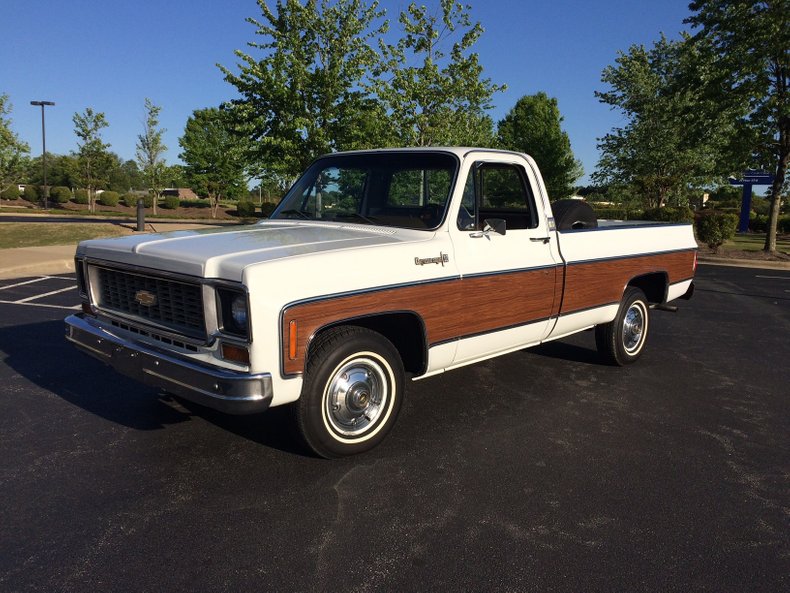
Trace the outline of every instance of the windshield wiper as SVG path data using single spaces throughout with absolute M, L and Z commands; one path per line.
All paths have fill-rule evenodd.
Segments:
M 288 209 L 277 214 L 281 215 L 296 215 L 301 218 L 309 220 L 310 218 L 305 212 L 300 210 L 294 209 Z
M 341 218 L 352 218 L 361 220 L 369 224 L 376 225 L 380 224 L 374 219 L 367 217 L 361 214 L 354 212 L 344 212 L 340 213 L 336 213 L 335 216 L 336 219 Z

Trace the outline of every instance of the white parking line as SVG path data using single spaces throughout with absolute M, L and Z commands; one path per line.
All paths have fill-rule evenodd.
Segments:
M 36 300 L 57 294 L 76 289 L 78 285 L 75 285 L 41 294 L 36 295 L 23 299 L 18 300 L 12 302 L 15 304 L 22 304 L 26 303 L 30 301 Z
M 48 279 L 48 277 L 40 277 L 34 279 L 5 286 L 0 287 L 0 290 L 3 290 L 13 288 L 38 282 Z
M 74 306 L 70 306 L 54 305 L 38 303 L 26 302 L 8 301 L 0 300 L 0 304 L 12 304 L 24 306 L 51 308 L 66 310 L 81 310 L 81 305 Z

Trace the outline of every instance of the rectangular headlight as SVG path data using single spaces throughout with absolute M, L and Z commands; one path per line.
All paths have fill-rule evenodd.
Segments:
M 217 294 L 217 301 L 219 329 L 224 333 L 242 338 L 248 339 L 250 335 L 249 326 L 249 305 L 247 293 L 243 291 L 222 287 L 218 287 L 216 292 Z

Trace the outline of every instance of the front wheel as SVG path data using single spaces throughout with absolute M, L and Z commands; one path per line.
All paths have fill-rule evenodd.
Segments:
M 597 326 L 595 331 L 597 350 L 608 363 L 621 366 L 633 363 L 641 356 L 648 335 L 649 325 L 649 304 L 643 291 L 635 287 L 628 287 L 623 296 L 616 318 L 611 322 Z
M 308 357 L 301 397 L 296 405 L 297 423 L 305 443 L 318 455 L 327 458 L 336 458 L 365 452 L 373 448 L 383 440 L 394 424 L 401 406 L 404 381 L 403 365 L 398 352 L 389 340 L 377 333 L 364 328 L 348 326 L 331 329 L 317 337 Z

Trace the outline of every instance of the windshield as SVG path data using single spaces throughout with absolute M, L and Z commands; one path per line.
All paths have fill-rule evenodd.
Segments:
M 330 156 L 322 158 L 315 162 L 289 191 L 272 214 L 270 219 L 299 219 L 370 224 L 417 229 L 435 229 L 442 223 L 458 165 L 456 157 L 447 153 L 416 152 L 412 153 L 376 153 Z

